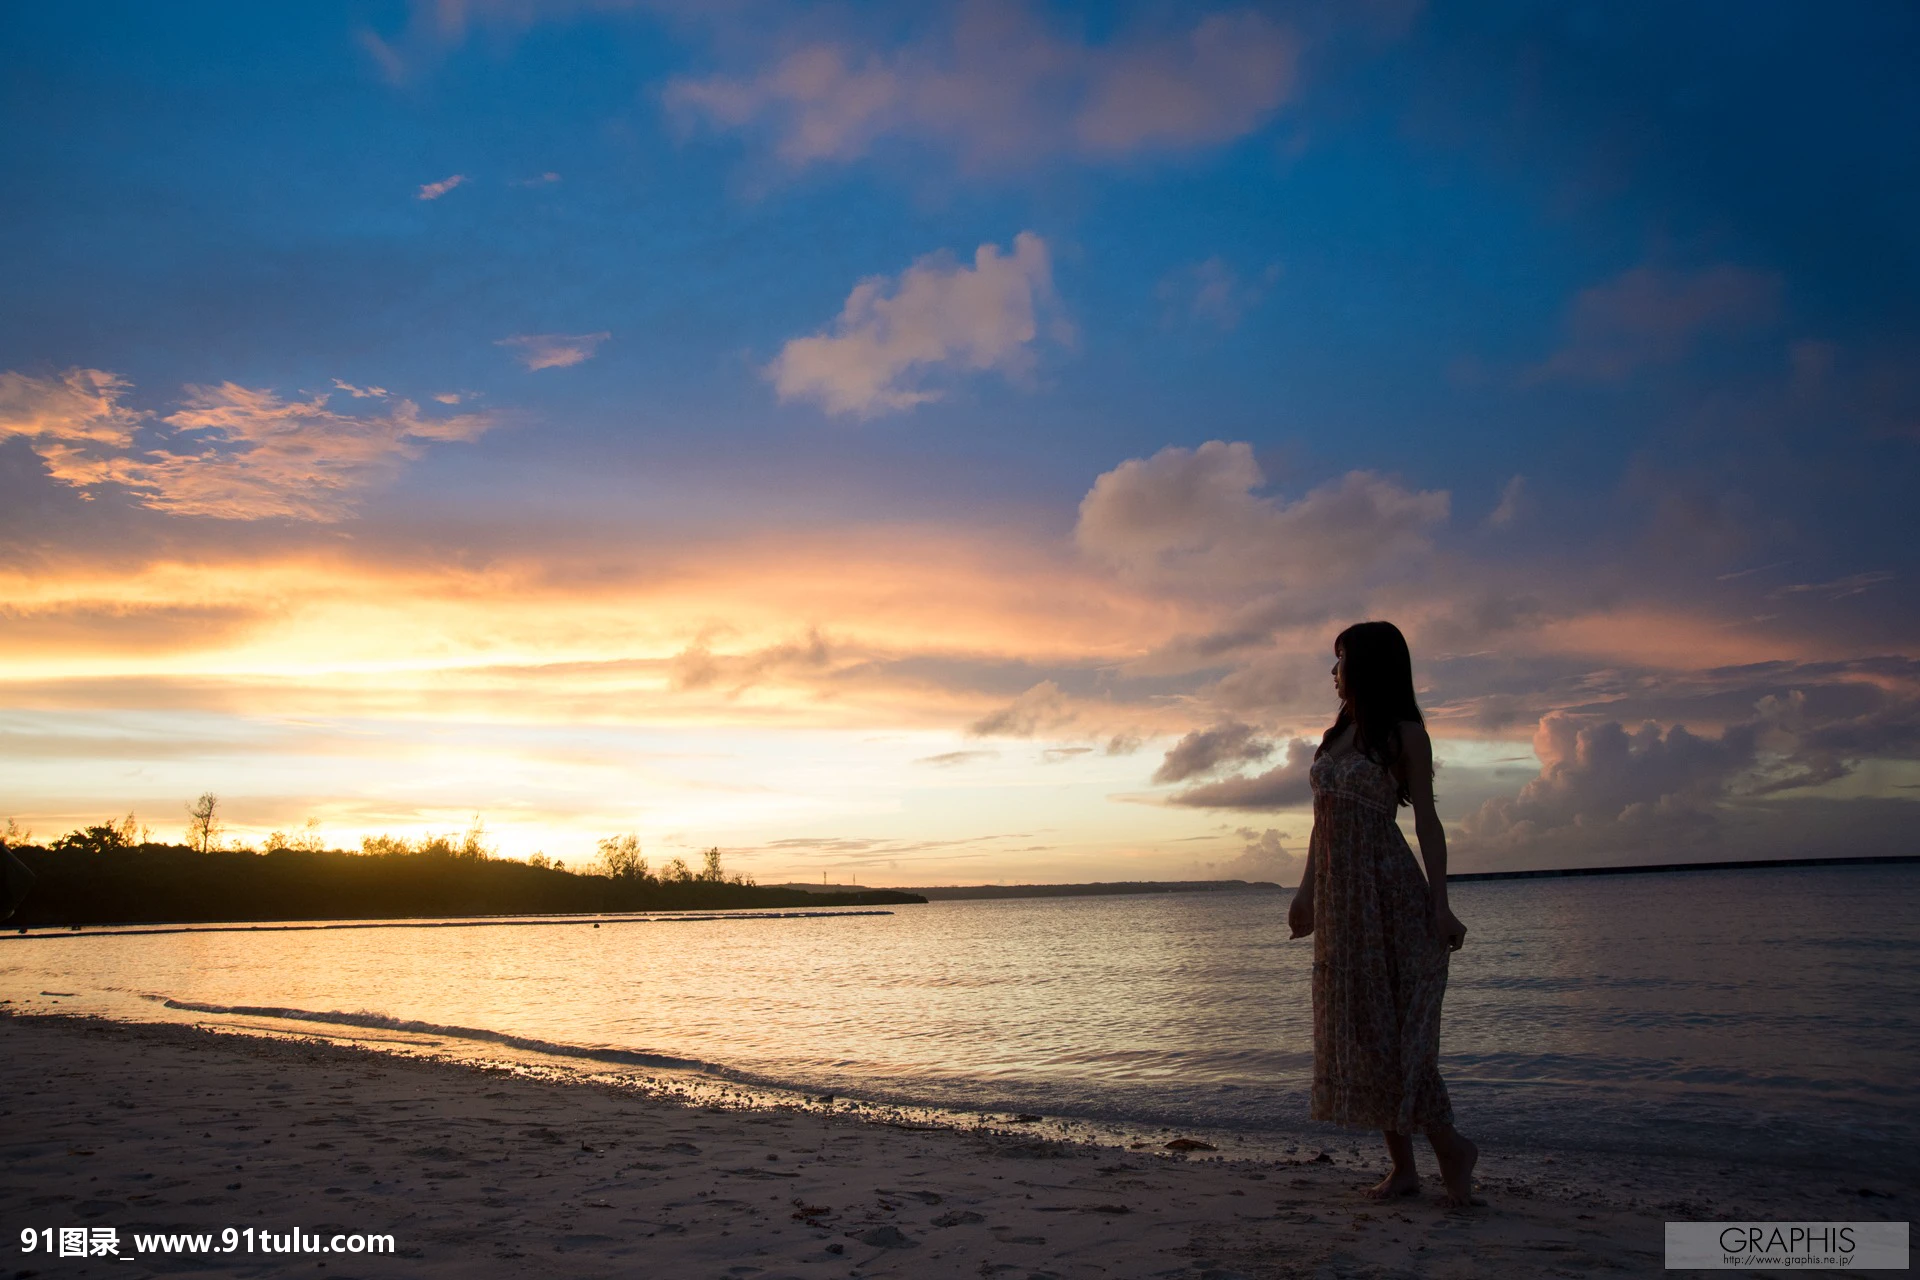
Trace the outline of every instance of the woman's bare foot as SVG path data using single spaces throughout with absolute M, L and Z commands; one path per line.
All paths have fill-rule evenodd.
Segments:
M 1417 1194 L 1420 1187 L 1417 1172 L 1411 1169 L 1402 1170 L 1394 1169 L 1377 1184 L 1366 1189 L 1363 1194 L 1370 1199 L 1384 1200 Z
M 1472 1174 L 1480 1152 L 1477 1145 L 1456 1131 L 1450 1129 L 1444 1136 L 1437 1133 L 1430 1135 L 1446 1190 L 1443 1202 L 1447 1208 L 1454 1209 L 1483 1205 L 1485 1201 L 1472 1196 Z

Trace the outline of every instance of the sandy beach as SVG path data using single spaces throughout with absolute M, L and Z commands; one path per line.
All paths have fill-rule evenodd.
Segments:
M 1761 1216 L 1911 1218 L 1911 1193 L 1892 1187 L 1860 1188 L 1720 1172 L 1707 1195 L 1685 1191 L 1710 1171 L 1649 1168 L 1644 1160 L 1600 1186 L 1589 1174 L 1514 1173 L 1496 1152 L 1483 1161 L 1485 1209 L 1447 1214 L 1432 1192 L 1382 1207 L 1355 1190 L 1375 1175 L 1371 1154 L 1272 1162 L 1050 1142 L 1018 1131 L 931 1129 L 810 1110 L 697 1107 L 630 1089 L 532 1078 L 513 1071 L 384 1054 L 348 1038 L 269 1038 L 196 1028 L 38 1015 L 0 1017 L 6 1139 L 0 1196 L 16 1275 L 264 1274 L 741 1277 L 1269 1277 L 1649 1274 L 1660 1270 L 1661 1224 L 1665 1219 Z M 114 1228 L 121 1260 L 21 1253 L 23 1229 L 57 1242 L 60 1227 Z M 242 1246 L 230 1253 L 138 1251 L 136 1234 L 221 1231 L 231 1226 Z M 324 1252 L 337 1234 L 392 1234 L 394 1256 Z M 302 1239 L 300 1255 L 245 1249 L 246 1228 Z

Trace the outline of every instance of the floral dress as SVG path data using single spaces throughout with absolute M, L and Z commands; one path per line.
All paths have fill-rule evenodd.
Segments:
M 1311 1102 L 1313 1120 L 1409 1134 L 1452 1121 L 1450 1102 L 1437 1066 L 1440 1017 L 1448 970 L 1448 948 L 1435 926 L 1429 887 L 1395 819 L 1398 786 L 1388 771 L 1358 751 L 1322 754 L 1310 767 L 1315 819 L 1310 842 L 1314 871 L 1314 953 L 1312 988 L 1315 1062 Z

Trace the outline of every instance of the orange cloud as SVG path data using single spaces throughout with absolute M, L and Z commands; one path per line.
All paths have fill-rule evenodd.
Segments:
M 131 386 L 112 373 L 77 368 L 56 379 L 35 379 L 16 373 L 0 374 L 0 434 L 25 437 L 55 479 L 83 490 L 110 483 L 121 486 L 145 507 L 175 514 L 247 520 L 274 517 L 333 522 L 350 514 L 365 491 L 387 479 L 431 442 L 469 441 L 498 424 L 493 416 L 469 413 L 428 419 L 412 401 L 400 399 L 380 413 L 344 414 L 329 408 L 329 393 L 287 402 L 274 392 L 225 383 L 215 387 L 189 386 L 183 404 L 153 427 L 150 447 L 137 444 L 134 432 L 151 417 L 122 404 Z M 387 399 L 383 388 L 357 388 L 337 380 L 336 385 L 356 398 Z
M 74 485 L 94 484 L 106 478 L 109 458 L 132 447 L 134 432 L 144 415 L 120 403 L 131 384 L 103 370 L 75 368 L 53 378 L 35 378 L 15 372 L 0 372 L 0 439 L 17 436 L 26 440 L 57 478 Z

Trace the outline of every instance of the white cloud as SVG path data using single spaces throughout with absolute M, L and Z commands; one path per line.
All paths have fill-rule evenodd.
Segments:
M 1450 499 L 1445 491 L 1411 491 L 1371 472 L 1354 471 L 1291 502 L 1254 493 L 1265 481 L 1249 444 L 1210 441 L 1192 450 L 1172 446 L 1147 459 L 1132 459 L 1101 475 L 1081 503 L 1075 538 L 1084 550 L 1145 578 L 1198 590 L 1267 584 L 1292 587 L 1350 581 L 1377 569 L 1405 563 L 1428 549 L 1428 530 L 1447 519 Z
M 952 149 L 969 165 L 1029 163 L 1061 155 L 1115 162 L 1146 152 L 1173 152 L 1223 144 L 1259 129 L 1294 91 L 1298 42 L 1291 32 L 1252 9 L 1212 14 L 1181 30 L 1130 31 L 1108 43 L 1092 45 L 1054 31 L 1028 6 L 1014 2 L 961 5 L 951 28 L 918 45 L 885 50 L 857 42 L 812 42 L 746 74 L 676 79 L 666 88 L 666 104 L 684 121 L 763 134 L 777 159 L 790 168 L 858 159 L 887 137 L 927 141 Z
M 130 384 L 100 370 L 73 370 L 57 379 L 34 379 L 15 373 L 0 374 L 0 435 L 24 436 L 57 480 L 84 490 L 108 483 L 122 486 L 142 505 L 169 513 L 235 519 L 274 517 L 333 522 L 350 514 L 363 494 L 421 453 L 428 442 L 470 441 L 497 423 L 478 413 L 425 419 L 412 401 L 400 400 L 372 415 L 341 414 L 329 407 L 329 393 L 287 402 L 273 392 L 224 383 L 216 387 L 190 386 L 180 408 L 152 425 L 148 444 L 136 443 L 135 430 L 151 418 L 122 404 Z M 340 385 L 357 398 L 383 398 L 385 391 Z
M 418 189 L 416 198 L 421 201 L 432 201 L 437 200 L 468 181 L 465 175 L 456 173 L 440 181 L 421 185 Z
M 938 399 L 942 393 L 924 385 L 925 376 L 939 369 L 998 371 L 1016 376 L 1030 369 L 1042 314 L 1055 306 L 1049 256 L 1044 240 L 1025 230 L 1016 236 L 1010 256 L 991 243 L 978 247 L 971 268 L 942 253 L 922 258 L 896 279 L 872 277 L 854 286 L 830 332 L 790 340 L 765 371 L 781 400 L 812 400 L 830 413 L 869 416 Z
M 610 338 L 610 331 L 585 334 L 537 334 L 515 335 L 496 341 L 496 345 L 514 348 L 517 357 L 529 371 L 575 366 L 592 358 L 601 344 Z

